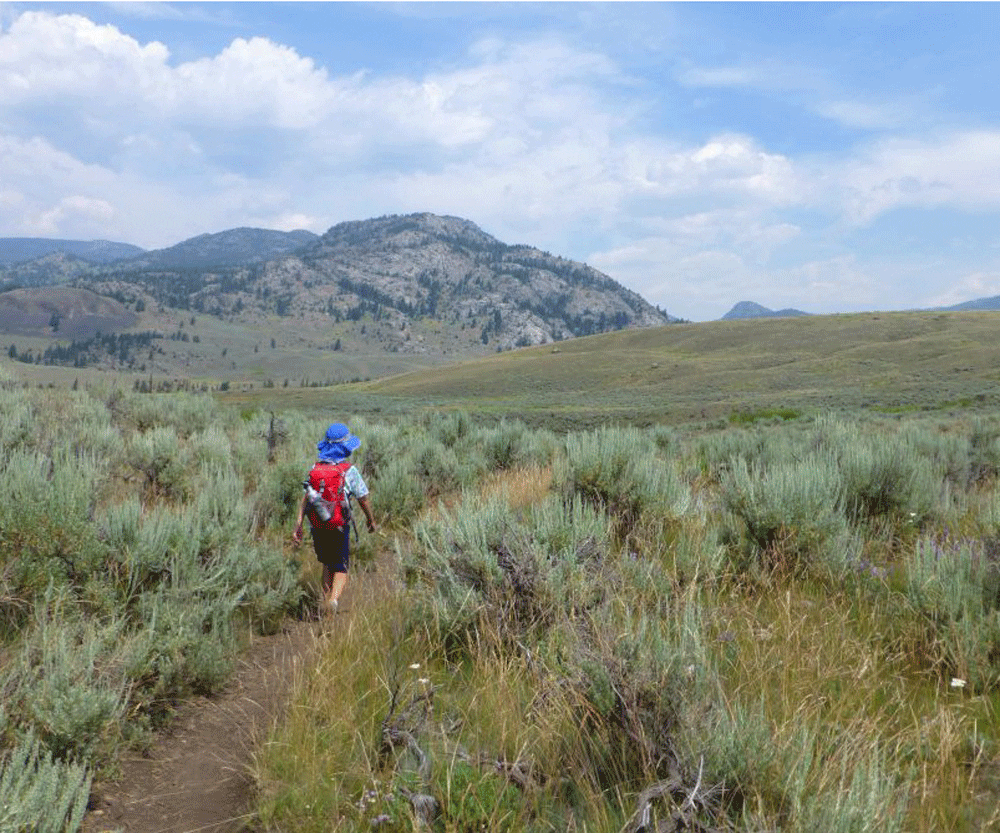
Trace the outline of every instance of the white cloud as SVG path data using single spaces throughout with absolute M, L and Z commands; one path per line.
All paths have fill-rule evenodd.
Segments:
M 803 198 L 805 188 L 792 160 L 780 154 L 768 153 L 750 137 L 733 134 L 724 134 L 713 137 L 701 147 L 682 148 L 648 140 L 632 142 L 624 152 L 625 175 L 630 184 L 637 192 L 663 197 L 687 193 L 726 192 L 761 201 L 765 204 L 786 205 L 797 203 Z
M 7 210 L 0 216 L 5 227 L 16 227 L 25 230 L 58 228 L 58 218 L 75 213 L 80 214 L 86 200 L 106 202 L 106 194 L 117 190 L 117 178 L 114 173 L 95 165 L 87 165 L 38 137 L 24 140 L 14 136 L 0 135 L 0 170 L 8 192 L 16 195 L 17 211 Z
M 881 214 L 898 207 L 920 207 L 927 208 L 945 206 L 967 210 L 995 210 L 1000 207 L 1000 193 L 994 184 L 1000 180 L 1000 132 L 983 130 L 955 133 L 936 139 L 890 139 L 874 145 L 857 159 L 844 163 L 835 179 L 848 220 L 863 225 Z
M 746 242 L 759 238 L 770 238 L 776 247 L 800 236 L 799 228 L 786 224 L 767 224 L 738 213 L 718 212 L 692 215 L 661 223 L 660 233 L 590 256 L 587 261 L 666 309 L 671 314 L 697 321 L 720 319 L 737 301 L 750 300 L 773 309 L 794 308 L 809 312 L 862 310 L 893 307 L 908 279 L 904 269 L 872 271 L 850 254 L 805 262 L 792 267 L 776 268 L 768 262 L 770 251 L 756 252 Z
M 25 12 L 4 32 L 0 33 L 0 103 L 10 106 L 26 102 L 32 103 L 53 102 L 61 109 L 67 104 L 102 110 L 123 105 L 141 106 L 148 96 L 155 96 L 168 76 L 166 62 L 170 54 L 164 45 L 155 41 L 143 46 L 111 25 L 100 26 L 79 15 L 53 15 L 41 12 Z
M 587 261 L 596 268 L 606 272 L 674 315 L 695 320 L 708 320 L 721 317 L 733 303 L 760 289 L 756 275 L 735 252 L 709 248 L 699 249 L 668 237 L 651 237 L 633 241 L 628 245 L 590 256 Z M 728 305 L 720 309 L 721 303 Z
M 61 198 L 58 204 L 40 215 L 37 221 L 39 233 L 55 235 L 68 217 L 72 217 L 78 226 L 90 225 L 97 228 L 105 228 L 115 213 L 113 206 L 105 200 L 78 195 Z
M 963 275 L 943 292 L 934 295 L 926 300 L 924 305 L 931 307 L 948 307 L 979 298 L 992 297 L 1000 295 L 1000 272 L 977 271 L 972 273 Z
M 330 83 L 325 69 L 317 68 L 311 59 L 301 57 L 291 48 L 276 44 L 265 38 L 256 37 L 249 40 L 238 38 L 217 56 L 182 64 L 171 73 L 173 105 L 179 116 L 195 115 L 209 123 L 216 122 L 230 123 L 251 120 L 277 127 L 295 130 L 315 126 L 327 116 L 336 97 L 336 88 Z
M 884 288 L 851 253 L 820 260 L 809 261 L 772 275 L 772 283 L 784 288 L 775 303 L 783 305 L 802 305 L 806 311 L 814 311 L 824 307 L 842 310 L 852 308 L 863 309 L 875 306 L 886 307 Z

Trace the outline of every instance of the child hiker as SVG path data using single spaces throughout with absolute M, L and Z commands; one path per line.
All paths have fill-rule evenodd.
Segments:
M 318 560 L 323 566 L 323 611 L 329 613 L 337 613 L 340 598 L 346 585 L 349 560 L 350 518 L 350 496 L 356 497 L 364 513 L 369 533 L 374 533 L 376 526 L 368 497 L 369 491 L 359 471 L 348 458 L 360 445 L 360 440 L 351 434 L 344 423 L 335 423 L 330 425 L 323 440 L 317 444 L 318 458 L 304 484 L 305 492 L 299 510 L 293 540 L 298 545 L 303 539 L 303 516 L 309 517 L 314 550 Z

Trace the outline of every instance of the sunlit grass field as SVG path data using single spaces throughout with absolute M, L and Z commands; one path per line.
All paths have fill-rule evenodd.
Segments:
M 698 422 L 726 418 L 737 412 L 774 410 L 907 412 L 988 409 L 998 405 L 997 385 L 1000 373 L 1000 318 L 991 313 L 873 313 L 673 325 L 645 330 L 622 331 L 503 353 L 477 360 L 350 385 L 293 391 L 276 399 L 269 391 L 233 392 L 231 400 L 260 407 L 289 406 L 317 410 L 332 407 L 365 414 L 390 416 L 422 408 L 458 407 L 488 417 L 511 416 L 535 425 L 567 428 L 593 426 L 607 421 L 634 424 Z
M 131 393 L 111 382 L 50 391 L 0 375 L 0 662 L 0 805 L 29 820 L 44 811 L 51 830 L 76 830 L 92 779 L 113 776 L 117 751 L 167 723 L 177 699 L 221 686 L 245 628 L 269 629 L 313 603 L 316 566 L 287 543 L 302 474 L 328 421 L 345 419 L 364 444 L 357 454 L 383 534 L 358 541 L 348 602 L 314 667 L 302 669 L 287 714 L 255 757 L 257 826 L 262 831 L 552 831 L 960 831 L 987 831 L 1000 826 L 1000 443 L 992 315 L 920 313 L 684 325 L 582 339 L 363 384 L 228 392 L 218 395 Z M 42 785 L 63 784 L 42 807 Z

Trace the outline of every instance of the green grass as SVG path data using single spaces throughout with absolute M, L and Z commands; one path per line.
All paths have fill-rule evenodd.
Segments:
M 994 337 L 997 319 L 993 313 L 879 313 L 673 325 L 646 330 L 622 331 L 503 353 L 450 365 L 319 390 L 273 391 L 230 392 L 227 399 L 318 410 L 322 408 L 393 417 L 415 411 L 461 408 L 489 420 L 513 415 L 532 425 L 545 425 L 559 430 L 593 427 L 611 422 L 645 425 L 661 422 L 702 424 L 746 413 L 785 419 L 832 410 L 886 414 L 988 410 L 998 405 L 997 368 L 1000 364 L 1000 346 Z
M 784 419 L 832 410 L 897 415 L 985 410 L 996 407 L 1000 348 L 995 339 L 995 313 L 876 313 L 673 325 L 645 330 L 628 330 L 469 359 L 482 345 L 455 345 L 453 352 L 388 352 L 373 334 L 360 338 L 346 321 L 304 334 L 295 321 L 274 317 L 254 326 L 238 325 L 211 317 L 172 312 L 155 315 L 141 327 L 199 335 L 200 343 L 163 340 L 162 367 L 150 373 L 118 372 L 116 382 L 129 388 L 136 380 L 190 379 L 213 387 L 227 379 L 230 389 L 222 399 L 266 409 L 340 410 L 390 419 L 417 412 L 459 407 L 487 420 L 515 416 L 532 425 L 544 425 L 559 430 L 594 427 L 610 422 L 646 425 L 661 422 L 700 424 L 752 414 Z M 17 380 L 60 386 L 99 379 L 99 371 L 44 367 L 10 362 L 0 350 L 0 362 Z M 410 343 L 434 345 L 434 321 L 416 322 Z M 20 347 L 43 346 L 45 340 L 12 338 Z M 340 382 L 334 387 L 301 387 L 330 381 Z M 344 342 L 341 352 L 329 349 L 338 337 Z

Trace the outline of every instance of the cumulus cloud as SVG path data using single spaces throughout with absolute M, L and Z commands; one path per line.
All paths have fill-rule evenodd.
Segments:
M 83 164 L 38 138 L 25 141 L 15 137 L 0 135 L 0 155 L 3 180 L 6 186 L 0 196 L 0 214 L 5 236 L 57 236 L 104 237 L 107 230 L 114 227 L 115 211 L 113 203 L 119 190 L 117 179 L 112 172 Z
M 37 222 L 39 231 L 48 234 L 56 234 L 66 218 L 70 216 L 83 221 L 80 225 L 94 225 L 104 228 L 112 218 L 115 212 L 113 206 L 105 200 L 79 195 L 73 195 L 59 200 L 57 205 L 41 213 Z
M 178 116 L 196 117 L 209 123 L 250 121 L 293 130 L 315 126 L 327 116 L 336 97 L 336 87 L 330 83 L 326 70 L 315 66 L 314 62 L 297 54 L 295 50 L 264 38 L 256 37 L 248 40 L 237 38 L 217 56 L 182 64 L 170 73 L 170 89 L 160 95 L 161 105 L 174 110 Z
M 0 33 L 0 103 L 9 107 L 24 103 L 53 103 L 57 106 L 96 107 L 142 106 L 149 96 L 154 96 L 170 74 L 165 64 L 170 54 L 164 45 L 155 41 L 143 46 L 111 25 L 98 25 L 81 15 L 53 15 L 41 12 L 25 12 L 16 19 L 6 32 Z
M 633 142 L 625 151 L 625 174 L 629 182 L 638 192 L 663 197 L 685 193 L 724 192 L 739 194 L 771 204 L 784 205 L 798 203 L 803 197 L 803 184 L 792 160 L 780 154 L 768 153 L 750 137 L 734 134 L 714 136 L 704 145 L 693 147 L 673 147 L 651 140 Z
M 863 224 L 899 206 L 928 208 L 947 205 L 967 210 L 996 210 L 1000 205 L 1000 194 L 994 185 L 1000 176 L 1000 131 L 981 130 L 955 133 L 934 139 L 889 139 L 872 146 L 857 159 L 843 164 L 840 182 L 845 213 L 852 222 Z

